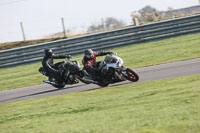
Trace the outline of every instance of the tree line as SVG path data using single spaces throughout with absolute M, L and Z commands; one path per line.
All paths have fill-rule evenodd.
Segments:
M 135 26 L 144 24 L 168 19 L 172 19 L 178 17 L 187 16 L 193 14 L 199 14 L 200 12 L 200 6 L 189 7 L 187 8 L 174 10 L 172 7 L 168 7 L 168 10 L 166 11 L 160 11 L 153 7 L 147 5 L 143 8 L 137 11 L 132 11 L 134 12 L 130 13 L 130 16 L 132 20 L 132 25 Z M 101 23 L 95 23 L 90 25 L 86 30 L 87 33 L 92 33 L 102 31 L 110 30 L 120 28 L 127 26 L 127 24 L 122 20 L 112 17 L 107 17 L 109 18 L 102 19 Z M 50 36 L 53 37 L 58 37 L 63 36 L 63 33 L 57 33 L 53 35 Z M 67 29 L 66 33 L 68 37 L 72 31 L 69 29 Z
M 138 25 L 147 23 L 152 22 L 160 21 L 161 20 L 172 19 L 176 17 L 187 16 L 193 14 L 199 14 L 200 12 L 200 6 L 195 7 L 191 7 L 183 9 L 175 10 L 171 7 L 170 8 L 169 6 L 167 11 L 160 11 L 153 7 L 149 6 L 145 6 L 145 7 L 141 9 L 138 11 L 133 11 L 130 16 L 131 16 L 133 25 Z M 89 26 L 88 31 L 88 32 L 92 32 L 105 30 L 105 26 L 106 28 L 107 29 L 111 29 L 118 28 L 126 26 L 126 23 L 122 21 L 124 20 L 119 20 L 115 18 L 111 17 L 107 18 L 106 18 L 104 23 L 100 24 L 93 25 Z

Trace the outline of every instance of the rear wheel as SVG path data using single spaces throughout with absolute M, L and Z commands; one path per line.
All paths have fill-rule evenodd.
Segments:
M 135 82 L 139 80 L 139 76 L 132 70 L 128 68 L 127 68 L 126 72 L 127 76 L 126 78 L 130 81 Z
M 102 87 L 105 87 L 109 85 L 109 82 L 105 80 L 99 80 L 97 84 L 98 85 Z
M 53 84 L 51 85 L 58 89 L 63 89 L 65 86 L 65 84 L 59 85 L 53 85 Z
M 109 83 L 107 82 L 99 82 L 96 84 L 102 87 L 105 87 L 109 85 Z

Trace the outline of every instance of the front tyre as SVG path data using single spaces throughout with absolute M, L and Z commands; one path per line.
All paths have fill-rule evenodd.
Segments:
M 89 84 L 92 83 L 86 80 L 84 80 L 84 77 L 85 75 L 83 71 L 79 71 L 77 77 L 78 75 L 78 79 L 82 82 L 86 84 Z
M 128 68 L 127 67 L 126 72 L 127 76 L 125 77 L 130 81 L 135 82 L 139 80 L 139 76 L 132 70 Z

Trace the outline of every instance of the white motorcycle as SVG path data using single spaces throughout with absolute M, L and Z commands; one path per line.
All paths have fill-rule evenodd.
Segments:
M 103 61 L 99 62 L 98 61 L 96 65 L 97 71 L 95 75 L 97 76 L 89 83 L 94 83 L 102 87 L 108 86 L 110 84 L 119 82 L 127 80 L 134 82 L 138 81 L 139 80 L 139 76 L 131 69 L 124 66 L 123 65 L 123 60 L 115 54 L 108 54 Z M 83 69 L 85 79 L 89 75 L 86 71 L 86 70 Z

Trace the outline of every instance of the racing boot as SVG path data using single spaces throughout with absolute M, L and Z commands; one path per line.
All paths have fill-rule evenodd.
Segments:
M 58 86 L 56 85 L 59 85 L 57 82 L 48 80 L 43 80 L 43 82 L 49 84 Z

